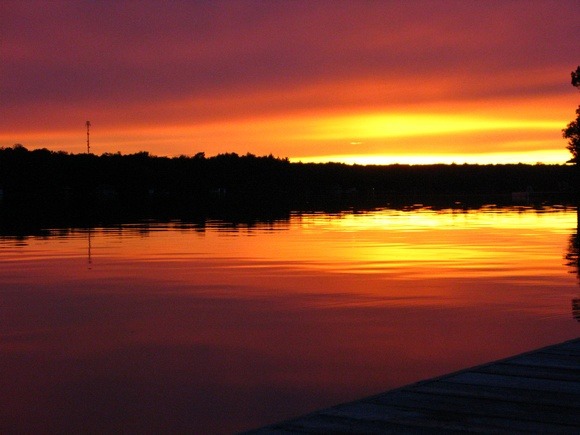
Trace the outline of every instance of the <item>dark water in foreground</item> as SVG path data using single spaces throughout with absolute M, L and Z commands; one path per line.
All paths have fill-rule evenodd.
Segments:
M 420 209 L 409 211 L 383 210 L 357 214 L 293 214 L 289 219 L 243 226 L 208 220 L 204 225 L 179 222 L 150 222 L 105 228 L 50 230 L 35 236 L 0 236 L 0 433 L 69 433 L 236 432 L 379 392 L 415 381 L 579 336 L 578 305 L 577 210 L 557 208 L 539 210 L 486 208 L 467 212 Z

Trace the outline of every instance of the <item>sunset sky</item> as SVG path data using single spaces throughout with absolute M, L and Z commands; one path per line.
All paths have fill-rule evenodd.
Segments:
M 580 4 L 579 0 L 425 1 L 299 1 L 97 1 L 1 0 L 0 5 L 0 147 L 20 143 L 30 149 L 43 148 L 77 153 L 86 152 L 86 120 L 91 120 L 91 151 L 95 153 L 148 151 L 155 155 L 177 156 L 205 152 L 207 156 L 228 152 L 287 157 L 292 161 L 341 161 L 351 163 L 563 163 L 570 158 L 560 131 L 574 118 L 580 95 L 570 84 L 570 72 L 580 65 Z

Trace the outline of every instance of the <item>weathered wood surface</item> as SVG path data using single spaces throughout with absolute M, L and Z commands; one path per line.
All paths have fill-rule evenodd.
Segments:
M 561 433 L 580 434 L 580 338 L 560 344 L 407 386 L 353 402 L 318 411 L 311 414 L 248 432 L 252 434 L 279 434 L 308 433 L 312 434 L 343 433 L 443 433 L 463 432 L 498 433 Z

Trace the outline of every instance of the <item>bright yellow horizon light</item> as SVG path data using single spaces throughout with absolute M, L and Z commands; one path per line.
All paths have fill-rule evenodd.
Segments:
M 203 152 L 208 156 L 226 152 L 247 153 L 287 157 L 292 161 L 323 163 L 330 161 L 360 165 L 463 163 L 481 164 L 492 163 L 564 164 L 570 157 L 560 133 L 566 121 L 546 118 L 547 114 L 529 113 L 529 107 L 523 110 L 519 104 L 494 114 L 489 107 L 464 107 L 462 113 L 456 106 L 436 114 L 431 107 L 427 113 L 378 111 L 362 113 L 301 113 L 215 121 L 198 124 L 172 124 L 132 125 L 125 128 L 103 125 L 95 129 L 91 139 L 91 148 L 96 154 L 120 151 L 127 154 L 139 151 L 149 151 L 152 155 L 173 156 Z M 79 126 L 77 130 L 68 130 L 49 132 L 27 132 L 17 141 L 30 148 L 52 147 L 51 143 L 59 144 L 58 150 L 85 152 L 85 130 Z M 8 135 L 0 135 L 0 140 L 10 146 Z
M 567 150 L 541 150 L 530 152 L 516 152 L 469 154 L 439 154 L 435 153 L 426 155 L 384 154 L 332 155 L 295 157 L 288 159 L 294 163 L 326 163 L 331 162 L 352 165 L 392 165 L 396 164 L 413 165 L 456 164 L 563 164 L 571 158 Z
M 376 114 L 332 117 L 325 119 L 318 119 L 311 132 L 304 134 L 304 139 L 332 140 L 353 137 L 360 139 L 427 136 L 434 135 L 480 131 L 500 131 L 525 129 L 529 131 L 540 130 L 558 130 L 562 128 L 561 121 L 546 121 L 511 119 L 498 119 L 473 116 L 426 114 Z

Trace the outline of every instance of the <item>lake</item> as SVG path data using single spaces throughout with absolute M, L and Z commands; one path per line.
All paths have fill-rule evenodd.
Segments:
M 332 213 L 292 213 L 285 219 L 236 223 L 214 220 L 195 221 L 147 221 L 87 228 L 49 228 L 32 234 L 3 232 L 0 240 L 0 433 L 229 433 L 256 427 L 431 377 L 573 338 L 580 334 L 577 209 L 562 207 L 527 208 L 433 209 L 417 206 L 402 210 L 386 209 Z

